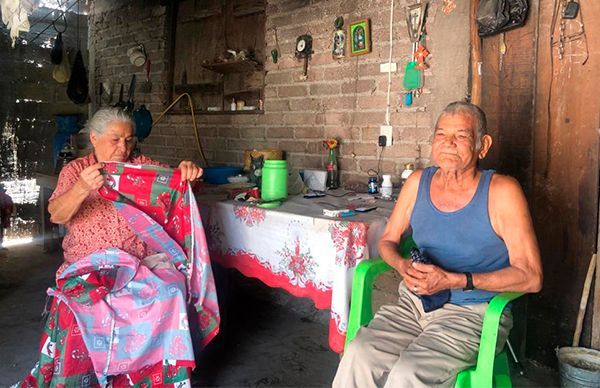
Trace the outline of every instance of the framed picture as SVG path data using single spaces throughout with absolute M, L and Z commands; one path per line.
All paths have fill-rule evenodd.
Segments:
M 351 23 L 349 26 L 349 32 L 347 40 L 349 41 L 350 51 L 350 55 L 353 56 L 366 54 L 371 52 L 371 42 L 370 19 L 366 19 Z

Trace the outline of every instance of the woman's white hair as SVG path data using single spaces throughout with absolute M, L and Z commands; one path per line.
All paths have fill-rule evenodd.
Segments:
M 464 114 L 473 118 L 475 126 L 474 131 L 476 148 L 481 149 L 481 140 L 483 136 L 487 134 L 487 122 L 486 115 L 480 107 L 471 103 L 462 101 L 456 101 L 447 105 L 439 116 L 438 121 L 442 117 L 446 115 Z M 437 129 L 437 122 L 436 127 Z
M 93 116 L 86 124 L 86 129 L 89 131 L 94 131 L 96 134 L 101 135 L 104 133 L 108 124 L 114 122 L 120 122 L 130 124 L 135 134 L 135 123 L 129 114 L 125 112 L 119 108 L 102 108 L 97 111 Z

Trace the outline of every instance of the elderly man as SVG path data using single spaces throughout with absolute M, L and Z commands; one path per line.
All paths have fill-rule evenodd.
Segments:
M 537 243 L 525 197 L 518 183 L 513 178 L 478 168 L 478 161 L 484 158 L 492 145 L 492 138 L 486 132 L 485 114 L 477 106 L 463 102 L 454 102 L 445 107 L 436 124 L 432 144 L 432 167 L 417 171 L 408 179 L 402 190 L 378 247 L 382 258 L 400 273 L 404 281 L 399 285 L 399 303 L 382 307 L 368 326 L 361 329 L 344 354 L 334 381 L 333 387 L 402 387 L 453 386 L 457 373 L 475 364 L 484 314 L 490 299 L 501 291 L 538 292 L 542 284 L 542 267 Z M 400 238 L 410 228 L 415 242 L 432 264 L 414 263 L 399 254 L 397 248 Z M 426 313 L 421 297 L 446 292 L 447 302 L 440 307 Z M 506 310 L 500 322 L 498 347 L 503 346 L 512 325 L 512 315 Z

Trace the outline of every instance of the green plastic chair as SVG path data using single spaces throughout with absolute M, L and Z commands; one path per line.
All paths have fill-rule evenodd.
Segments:
M 459 373 L 457 377 L 455 387 L 465 388 L 470 387 L 512 387 L 508 362 L 506 347 L 497 355 L 495 354 L 500 318 L 504 309 L 509 302 L 523 295 L 523 293 L 515 292 L 503 292 L 494 297 L 490 302 L 484 317 L 479 351 L 476 365 Z M 372 294 L 373 284 L 377 276 L 392 269 L 389 265 L 380 258 L 360 262 L 355 271 L 351 299 L 351 305 L 346 340 L 346 346 L 354 339 L 359 328 L 369 323 L 373 317 L 372 304 Z M 400 245 L 400 252 L 404 257 L 408 257 L 410 248 L 416 246 L 410 237 Z

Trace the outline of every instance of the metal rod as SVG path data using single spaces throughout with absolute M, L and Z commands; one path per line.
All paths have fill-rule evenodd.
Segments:
M 506 342 L 510 352 L 517 367 L 519 371 L 519 373 L 522 377 L 524 375 L 524 371 L 522 367 L 522 366 L 518 360 L 516 355 L 511 345 L 509 339 L 508 341 L 508 337 Z
M 74 6 L 78 4 L 80 0 L 76 0 L 75 2 L 64 11 L 61 11 L 61 15 L 54 19 L 55 20 L 51 23 L 34 37 L 31 41 L 28 41 L 29 44 L 33 43 L 36 39 L 53 25 L 56 21 L 62 17 L 62 15 L 68 11 Z M 76 16 L 79 18 L 79 15 Z

